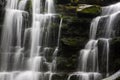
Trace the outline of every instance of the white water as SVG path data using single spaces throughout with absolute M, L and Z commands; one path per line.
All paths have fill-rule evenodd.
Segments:
M 6 12 L 5 16 L 4 25 L 2 33 L 1 48 L 1 52 L 0 57 L 1 55 L 0 66 L 0 80 L 52 80 L 52 76 L 56 73 L 56 63 L 57 55 L 59 47 L 59 42 L 61 29 L 62 23 L 62 18 L 60 21 L 58 27 L 58 33 L 57 35 L 52 33 L 52 24 L 56 16 L 60 16 L 55 14 L 54 3 L 54 1 L 52 0 L 44 0 L 46 1 L 40 0 L 32 0 L 32 26 L 26 26 L 27 22 L 23 22 L 25 21 L 24 18 L 28 17 L 28 15 L 29 13 L 25 11 L 26 5 L 28 1 L 29 0 L 8 0 L 6 6 Z M 49 53 L 52 52 L 51 58 L 51 61 L 48 61 L 46 57 L 46 55 L 47 55 L 51 54 Z M 52 42 L 57 42 L 53 47 L 51 46 Z M 53 35 L 58 37 L 57 39 L 53 39 Z
M 58 36 L 57 42 L 52 54 L 52 60 L 48 62 L 46 56 L 47 53 L 51 52 L 52 47 L 51 46 L 52 39 L 51 38 L 51 26 L 53 18 L 55 15 L 54 5 L 54 1 L 52 0 L 44 0 L 46 1 L 40 0 L 32 0 L 32 6 L 33 10 L 32 21 L 32 26 L 28 28 L 27 29 L 23 23 L 24 17 L 24 13 L 27 17 L 28 16 L 28 12 L 24 11 L 27 1 L 28 0 L 21 0 L 19 3 L 19 0 L 8 0 L 7 3 L 6 7 L 6 11 L 4 25 L 2 33 L 1 48 L 1 52 L 0 57 L 1 55 L 0 65 L 1 63 L 0 70 L 0 80 L 52 80 L 52 76 L 57 73 L 56 72 L 56 66 L 57 62 L 56 62 L 58 50 L 59 48 L 59 42 L 62 23 L 62 19 L 61 19 L 59 27 Z M 109 76 L 109 39 L 113 37 L 113 28 L 114 22 L 120 12 L 120 8 L 119 7 L 120 3 L 117 3 L 117 4 L 103 8 L 103 12 L 102 15 L 94 19 L 91 24 L 90 33 L 90 38 L 84 49 L 80 51 L 79 63 L 78 72 L 76 72 L 72 74 L 68 77 L 68 80 L 70 80 L 72 76 L 76 75 L 79 79 L 80 80 L 101 80 L 103 75 L 99 73 L 98 56 L 98 41 L 101 40 L 104 42 L 103 46 L 103 50 L 101 54 L 103 54 L 102 58 L 106 60 L 106 63 L 102 63 L 106 66 L 105 76 Z M 108 18 L 105 25 L 104 26 L 104 32 L 101 37 L 100 35 L 98 38 L 97 34 L 99 23 L 99 21 L 104 17 L 108 17 Z M 108 80 L 114 80 L 119 74 L 119 72 L 108 78 Z M 46 68 L 47 66 L 47 70 L 43 70 Z M 23 29 L 25 29 L 24 31 L 23 33 Z M 27 45 L 27 50 L 26 48 Z
M 5 16 L 4 25 L 2 33 L 1 47 L 2 53 L 1 52 L 2 57 L 0 58 L 2 58 L 1 63 L 1 71 L 7 71 L 9 64 L 8 64 L 10 56 L 11 55 L 14 53 L 10 52 L 14 49 L 12 48 L 16 48 L 17 51 L 20 47 L 21 49 L 21 41 L 22 35 L 21 37 L 23 25 L 22 22 L 23 24 L 22 20 L 23 22 L 23 14 L 27 14 L 27 12 L 16 9 L 18 8 L 17 5 L 18 1 L 16 0 L 17 1 L 11 0 L 9 0 L 6 6 L 6 11 Z
M 80 51 L 79 62 L 78 72 L 76 72 L 70 75 L 68 79 L 69 80 L 75 75 L 79 77 L 83 77 L 78 79 L 80 80 L 101 80 L 102 78 L 102 74 L 99 73 L 100 72 L 99 68 L 104 66 L 97 65 L 99 64 L 98 57 L 98 53 L 101 54 L 102 54 L 101 60 L 103 65 L 107 67 L 106 68 L 104 74 L 107 78 L 109 76 L 109 40 L 113 37 L 115 36 L 113 27 L 114 23 L 117 18 L 117 17 L 120 12 L 120 3 L 115 4 L 110 6 L 104 7 L 102 11 L 102 15 L 97 17 L 94 19 L 93 20 L 91 24 L 90 31 L 90 38 L 84 49 Z M 99 53 L 98 50 L 98 41 L 101 40 L 103 41 L 103 46 L 102 51 L 103 49 L 102 53 Z M 104 79 L 107 80 L 113 80 L 117 78 L 119 73 L 119 72 L 113 75 L 113 76 L 108 78 L 109 79 Z M 101 29 L 103 30 L 101 31 L 105 31 L 103 32 L 102 33 L 102 34 L 98 36 L 97 33 L 99 32 L 98 27 L 105 27 Z M 100 21 L 104 18 L 106 17 L 106 20 L 103 26 L 98 26 L 100 25 Z M 92 76 L 93 74 L 94 79 L 92 79 L 90 78 L 90 74 L 89 74 L 90 72 Z M 98 74 L 97 73 L 99 74 L 99 76 L 94 74 Z M 105 61 L 107 62 L 104 62 Z M 96 76 L 96 79 L 95 78 Z
M 26 6 L 26 4 L 28 0 L 21 0 L 19 3 L 18 9 L 19 8 L 20 10 L 24 10 Z

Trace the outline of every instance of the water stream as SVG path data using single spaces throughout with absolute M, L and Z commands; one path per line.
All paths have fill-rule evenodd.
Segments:
M 115 38 L 115 35 L 114 30 L 115 32 L 114 25 L 116 19 L 117 21 L 117 17 L 119 13 L 120 15 L 120 6 L 119 8 L 120 3 L 118 3 L 116 4 L 104 7 L 103 8 L 101 16 L 96 17 L 91 23 L 90 32 L 90 37 L 88 42 L 85 47 L 85 48 L 80 51 L 79 59 L 79 63 L 78 63 L 79 65 L 77 71 L 77 72 L 72 73 L 68 78 L 68 80 L 72 80 L 70 79 L 74 76 L 78 77 L 78 80 L 101 80 L 102 78 L 110 76 L 109 67 L 109 40 L 111 40 L 114 36 Z M 98 42 L 101 41 L 103 42 L 102 46 L 103 45 L 101 53 L 99 52 L 98 51 L 98 45 L 99 47 Z M 105 65 L 105 69 L 104 72 L 101 72 L 100 68 L 104 67 Z M 108 80 L 114 80 L 115 78 L 116 77 L 108 78 Z M 102 55 L 101 59 L 98 59 L 99 55 Z M 105 19 L 103 24 L 100 22 L 104 19 Z M 101 65 L 99 65 L 99 62 L 101 62 Z M 119 72 L 116 74 L 117 75 Z M 102 24 L 102 26 L 100 25 Z M 100 27 L 102 28 L 99 28 Z M 102 30 L 99 30 L 100 29 Z
M 31 2 L 32 16 L 31 25 L 28 25 L 28 23 L 30 15 L 26 10 L 27 3 L 30 2 L 27 0 L 7 0 L 7 3 L 5 9 L 5 15 L 4 22 L 2 30 L 2 36 L 0 45 L 1 49 L 0 58 L 0 80 L 52 80 L 53 75 L 58 73 L 57 72 L 57 67 L 56 69 L 57 61 L 57 55 L 59 48 L 60 44 L 61 30 L 63 19 L 62 20 L 58 14 L 55 13 L 55 11 L 54 0 L 32 0 Z M 78 65 L 77 71 L 69 75 L 68 80 L 71 80 L 72 77 L 75 76 L 80 80 L 100 80 L 106 77 L 110 76 L 109 67 L 109 54 L 110 50 L 109 49 L 110 45 L 109 42 L 115 35 L 114 23 L 120 13 L 120 3 L 118 3 L 113 5 L 107 6 L 102 8 L 102 14 L 92 20 L 90 30 L 89 36 L 89 40 L 84 49 L 81 50 L 79 54 Z M 59 22 L 58 29 L 54 31 L 53 27 L 54 21 L 57 21 L 58 17 L 60 18 L 58 24 Z M 120 74 L 119 70 L 117 73 L 108 78 L 108 80 L 113 80 Z M 101 54 L 99 51 L 99 41 L 102 41 L 102 49 Z M 105 68 L 104 72 L 101 71 L 101 67 Z M 99 55 L 103 55 L 100 58 L 102 59 L 99 59 Z M 100 22 L 104 20 L 104 24 Z
M 25 10 L 28 0 L 7 0 L 7 2 L 5 10 L 6 10 L 4 22 L 4 26 L 2 31 L 1 50 L 0 59 L 1 57 L 0 64 L 0 80 L 52 80 L 52 76 L 55 74 L 56 70 L 56 62 L 59 45 L 60 34 L 61 30 L 62 23 L 62 19 L 60 20 L 59 21 L 58 30 L 56 33 L 52 26 L 53 22 L 56 20 L 56 16 L 60 16 L 56 14 L 55 13 L 54 1 L 52 0 L 44 0 L 46 1 L 40 0 L 32 0 L 32 21 L 31 26 L 26 26 L 26 24 L 28 24 L 25 20 L 28 16 L 29 18 L 29 13 L 26 11 Z M 51 56 L 51 59 L 49 60 L 48 60 L 46 55 Z

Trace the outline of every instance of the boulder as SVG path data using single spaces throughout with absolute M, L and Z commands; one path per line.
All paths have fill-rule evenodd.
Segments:
M 65 15 L 76 16 L 81 17 L 85 17 L 90 18 L 88 17 L 93 18 L 97 16 L 100 15 L 100 14 L 102 10 L 102 8 L 100 6 L 96 5 L 80 4 L 76 5 L 67 4 L 69 5 L 57 5 L 56 7 L 56 11 L 60 14 Z
M 100 6 L 94 5 L 80 4 L 79 5 L 76 10 L 78 16 L 81 17 L 92 17 L 92 18 L 97 16 L 100 15 L 100 14 L 102 10 Z

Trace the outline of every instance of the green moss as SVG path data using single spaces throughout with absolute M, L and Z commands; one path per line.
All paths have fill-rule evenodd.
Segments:
M 74 38 L 64 38 L 61 40 L 65 43 L 64 44 L 71 46 L 74 46 L 78 45 L 79 41 L 78 39 Z
M 65 46 L 61 48 L 70 48 L 78 50 L 83 47 L 84 47 L 84 46 L 88 39 L 89 29 L 90 24 L 91 20 L 91 18 L 79 18 L 76 16 L 63 16 L 63 22 L 62 26 L 61 39 L 62 45 Z
M 71 72 L 75 70 L 77 67 L 77 60 L 78 62 L 77 54 L 76 56 L 75 54 L 71 56 L 66 58 L 66 57 L 61 56 L 57 58 L 57 70 L 61 72 L 67 72 L 65 71 L 70 72 Z M 68 52 L 67 54 L 69 54 Z
M 96 5 L 92 5 L 80 4 L 76 10 L 78 17 L 88 17 L 86 18 L 90 17 L 93 18 L 99 15 L 100 15 L 101 11 L 102 11 L 101 7 Z
M 101 8 L 98 6 L 93 6 L 86 8 L 80 11 L 83 13 L 86 13 L 97 14 L 101 12 Z
M 28 0 L 26 6 L 25 10 L 29 12 L 31 15 L 32 13 L 32 1 L 30 0 Z

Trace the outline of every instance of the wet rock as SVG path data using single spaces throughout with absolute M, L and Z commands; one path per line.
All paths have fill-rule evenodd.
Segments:
M 116 80 L 120 80 L 120 77 L 116 79 Z
M 78 50 L 84 47 L 85 43 L 88 41 L 89 35 L 88 37 L 89 31 L 89 29 L 90 23 L 92 19 L 90 18 L 82 18 L 80 19 L 76 17 L 70 16 L 64 16 L 63 18 L 63 22 L 61 36 L 61 43 L 63 47 L 62 48 L 66 47 L 67 48 L 73 50 Z
M 57 74 L 53 74 L 52 79 L 53 80 L 67 80 L 68 75 L 65 73 L 59 73 Z
M 120 68 L 120 49 L 119 51 L 120 47 L 120 37 L 117 37 L 113 39 L 110 41 L 110 62 L 109 60 L 110 64 L 110 71 L 114 73 L 115 72 L 119 70 Z
M 79 77 L 76 75 L 72 75 L 74 76 L 71 76 L 70 80 L 79 80 Z
M 117 38 L 114 38 L 110 40 L 109 41 L 109 49 L 110 47 L 109 51 L 110 49 L 109 53 L 110 51 L 109 56 L 109 70 L 108 70 L 110 75 L 111 75 L 118 71 L 120 67 L 120 61 L 119 63 L 120 59 L 120 53 L 119 55 L 120 51 L 119 48 L 120 50 L 120 37 L 115 37 Z M 101 57 L 104 56 L 106 56 L 106 54 L 103 54 L 103 50 L 105 50 L 105 49 L 104 45 L 105 47 L 103 40 L 99 40 L 98 42 L 98 46 L 99 58 L 98 57 L 99 61 L 99 66 L 101 67 L 99 67 L 101 74 L 102 72 L 104 76 L 106 72 L 106 58 Z
M 100 15 L 101 11 L 102 11 L 100 6 L 92 5 L 80 4 L 76 10 L 78 16 L 81 17 L 95 17 L 99 15 Z
M 58 12 L 63 15 L 77 16 L 80 17 L 88 17 L 86 18 L 91 17 L 92 18 L 98 16 L 101 12 L 101 7 L 97 5 L 91 5 L 85 4 L 81 4 L 73 5 L 70 4 L 66 5 L 57 5 L 56 8 L 57 12 Z
M 76 67 L 77 69 L 78 58 L 77 57 L 79 56 L 75 55 L 71 55 L 73 56 L 67 58 L 63 56 L 59 56 L 57 59 L 57 71 L 60 72 L 69 72 L 67 73 L 75 71 Z
M 76 10 L 77 6 L 69 5 L 70 4 L 66 5 L 58 5 L 56 6 L 56 10 L 58 13 L 64 15 L 62 16 L 68 15 L 72 16 L 76 16 Z
M 77 64 L 78 62 L 79 50 L 83 49 L 89 38 L 89 28 L 92 18 L 79 18 L 75 16 L 62 16 L 63 20 L 63 22 L 61 32 L 60 46 L 57 61 L 58 65 L 57 63 L 57 70 L 60 71 L 64 71 L 69 73 L 70 72 L 76 71 L 78 64 Z

